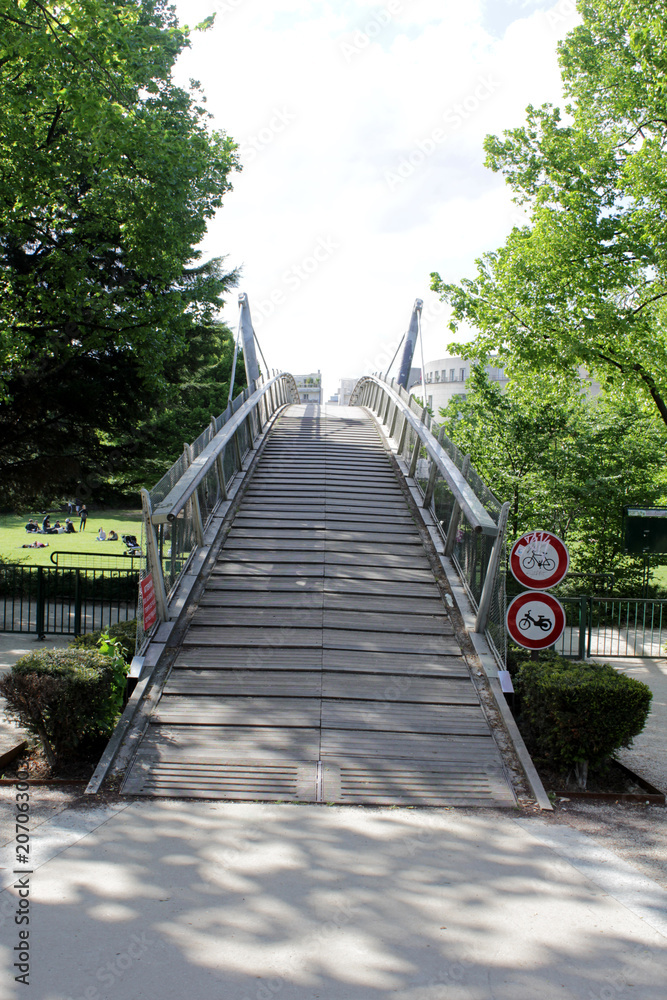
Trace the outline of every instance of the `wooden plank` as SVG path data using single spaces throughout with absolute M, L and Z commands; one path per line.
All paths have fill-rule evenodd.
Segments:
M 352 671 L 356 673 L 363 671 L 384 674 L 395 674 L 399 676 L 432 675 L 446 674 L 455 677 L 469 677 L 468 669 L 458 647 L 452 652 L 418 654 L 414 653 L 380 652 L 358 649 L 325 649 L 322 653 L 322 665 L 325 670 Z
M 439 590 L 433 579 L 420 581 L 409 581 L 395 580 L 392 573 L 392 578 L 388 579 L 386 575 L 378 579 L 369 578 L 365 579 L 361 578 L 353 579 L 343 577 L 339 578 L 327 577 L 321 584 L 322 588 L 326 593 L 335 594 L 365 594 L 384 595 L 392 597 L 424 597 L 441 599 Z
M 453 636 L 453 629 L 449 620 L 444 614 L 438 615 L 387 613 L 372 612 L 364 609 L 354 611 L 325 610 L 319 615 L 323 628 L 353 630 L 359 633 L 370 632 L 413 634 L 424 636 Z
M 218 565 L 229 562 L 236 564 L 257 563 L 270 560 L 271 564 L 324 564 L 325 560 L 324 548 L 314 551 L 308 549 L 295 551 L 288 549 L 269 549 L 239 548 L 232 545 L 224 545 L 217 560 Z
M 301 671 L 255 669 L 257 670 L 183 669 L 175 668 L 171 673 L 165 686 L 165 693 L 169 694 L 225 696 L 255 696 L 305 698 L 321 697 L 322 689 L 322 676 L 319 670 L 313 671 L 307 676 Z
M 267 626 L 277 628 L 322 628 L 323 614 L 322 609 L 288 608 L 269 608 L 261 606 L 255 606 L 249 616 L 247 608 L 201 605 L 195 613 L 192 620 L 192 626 L 209 625 L 248 628 L 248 620 L 252 623 L 252 629 L 263 628 Z
M 252 575 L 270 577 L 284 576 L 293 577 L 322 577 L 324 573 L 324 564 L 309 564 L 302 562 L 293 564 L 268 561 L 260 563 L 249 563 L 227 562 L 220 560 L 216 564 L 211 572 L 217 576 L 247 576 Z
M 251 543 L 253 551 L 264 550 L 276 552 L 282 551 L 301 552 L 307 552 L 324 551 L 324 536 L 307 538 L 285 538 L 280 534 L 269 537 L 257 537 L 255 533 L 250 533 L 248 538 L 240 538 L 237 532 L 231 531 L 222 551 L 230 554 L 239 551 L 247 552 L 249 550 L 245 547 Z
M 328 699 L 359 700 L 367 700 L 385 702 L 414 702 L 438 705 L 447 704 L 478 705 L 478 697 L 471 681 L 467 679 L 446 677 L 428 678 L 402 675 L 348 674 L 326 671 L 322 674 L 321 685 L 322 696 Z
M 307 728 L 318 727 L 320 720 L 320 699 L 252 697 L 233 697 L 223 701 L 219 698 L 207 696 L 189 697 L 181 695 L 164 694 L 150 719 L 152 724 L 236 726 Z
M 400 614 L 435 615 L 442 614 L 445 610 L 445 605 L 439 597 L 415 597 L 408 595 L 393 597 L 380 593 L 376 595 L 365 594 L 362 605 L 362 613 L 369 612 L 383 612 L 389 614 Z M 323 608 L 329 611 L 359 611 L 360 606 L 359 595 L 354 593 L 324 593 L 321 597 Z M 203 601 L 208 599 L 209 595 L 205 595 Z
M 320 672 L 322 659 L 322 648 L 262 647 L 253 650 L 243 646 L 215 647 L 198 645 L 194 637 L 183 645 L 175 661 L 175 668 L 237 670 L 243 673 L 254 670 L 295 670 Z
M 324 581 L 322 577 L 304 576 L 285 577 L 259 576 L 217 576 L 213 570 L 213 574 L 207 582 L 206 592 L 218 591 L 261 594 L 266 592 L 281 593 L 315 593 L 322 592 L 324 588 Z
M 468 736 L 406 732 L 388 733 L 376 732 L 368 729 L 358 730 L 325 729 L 321 733 L 321 759 L 352 760 L 356 758 L 383 760 L 431 761 L 435 759 L 442 764 L 450 762 L 458 766 L 473 766 L 492 767 L 500 764 L 497 746 L 489 734 L 482 736 Z
M 283 647 L 320 649 L 322 641 L 322 630 L 318 628 L 297 628 L 293 626 L 278 628 L 264 627 L 254 628 L 249 626 L 237 627 L 230 626 L 198 625 L 190 625 L 187 637 L 189 644 L 222 646 L 231 645 L 237 647 L 257 648 L 266 647 Z
M 151 762 L 163 759 L 220 762 L 223 758 L 228 761 L 263 760 L 275 761 L 288 760 L 317 761 L 319 754 L 320 732 L 319 725 L 310 729 L 296 727 L 188 725 L 152 725 L 148 727 L 137 755 L 137 759 Z
M 385 566 L 359 566 L 352 564 L 345 565 L 325 563 L 323 567 L 325 577 L 338 578 L 354 578 L 358 580 L 384 580 L 390 572 L 392 582 L 429 583 L 433 578 L 431 570 L 411 569 L 407 567 L 394 567 L 390 569 Z
M 322 609 L 324 605 L 324 596 L 322 592 L 301 592 L 292 590 L 275 592 L 271 591 L 262 591 L 261 597 L 254 591 L 222 590 L 216 587 L 215 589 L 208 588 L 202 596 L 199 603 L 199 607 L 239 608 L 248 613 L 254 614 L 258 607 L 295 610 L 300 609 Z
M 418 733 L 471 735 L 487 736 L 488 726 L 479 706 L 455 705 L 440 705 L 436 706 L 404 704 L 391 704 L 375 702 L 333 700 L 323 699 L 321 723 L 323 729 L 378 730 L 394 734 L 399 732 Z
M 394 632 L 368 632 L 361 630 L 349 630 L 325 628 L 322 632 L 322 644 L 324 649 L 346 649 L 356 651 L 387 653 L 398 652 L 442 654 L 456 654 L 461 650 L 454 636 L 436 636 L 416 635 Z

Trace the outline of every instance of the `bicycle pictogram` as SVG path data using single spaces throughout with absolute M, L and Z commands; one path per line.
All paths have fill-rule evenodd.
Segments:
M 550 571 L 554 570 L 556 566 L 556 561 L 546 555 L 531 549 L 521 560 L 521 565 L 524 570 L 528 571 L 536 567 L 541 570 Z

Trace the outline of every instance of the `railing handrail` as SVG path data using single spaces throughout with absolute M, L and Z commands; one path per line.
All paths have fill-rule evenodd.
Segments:
M 219 455 L 266 393 L 270 391 L 271 387 L 282 378 L 294 379 L 287 373 L 282 372 L 275 375 L 254 391 L 238 410 L 225 423 L 209 443 L 193 461 L 183 475 L 164 499 L 152 512 L 151 519 L 153 525 L 174 521 L 190 499 L 199 485 L 206 476 Z M 294 392 L 298 395 L 298 391 L 294 382 Z
M 350 397 L 350 405 L 354 405 L 357 395 L 357 391 L 364 383 L 371 382 L 378 384 L 400 410 L 412 429 L 418 436 L 431 458 L 435 463 L 473 530 L 494 537 L 498 535 L 498 526 L 489 515 L 481 502 L 445 450 L 439 443 L 425 423 L 418 418 L 410 406 L 392 386 L 379 376 L 361 376 Z

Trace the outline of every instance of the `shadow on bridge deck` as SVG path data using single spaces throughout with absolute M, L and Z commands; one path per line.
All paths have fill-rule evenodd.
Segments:
M 514 805 L 514 796 L 418 531 L 388 455 L 374 425 L 360 408 L 330 413 L 311 405 L 290 407 L 277 422 L 258 461 L 157 704 L 126 775 L 122 791 L 131 794 L 223 799 L 425 805 Z

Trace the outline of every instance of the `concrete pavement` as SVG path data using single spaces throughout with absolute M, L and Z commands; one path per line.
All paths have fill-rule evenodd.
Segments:
M 16 885 L 0 894 L 0 994 L 8 1000 L 28 995 L 38 1000 L 274 1000 L 381 1000 L 590 1000 L 662 1000 L 667 969 L 667 892 L 586 836 L 535 817 L 513 817 L 505 812 L 359 808 L 138 800 L 70 809 L 32 830 L 31 875 L 16 876 L 13 826 L 3 860 L 5 881 Z M 29 892 L 29 966 L 29 994 L 12 968 L 20 928 L 14 921 L 22 889 Z

